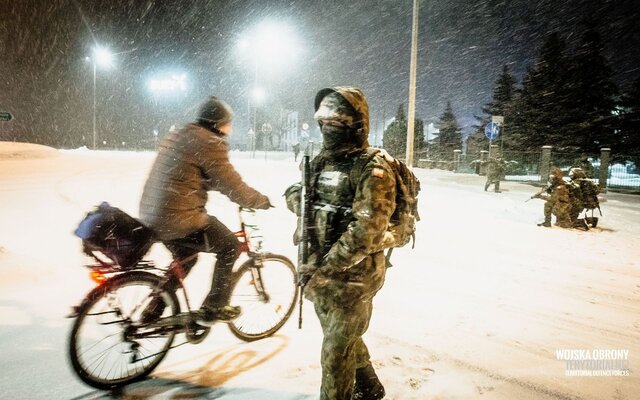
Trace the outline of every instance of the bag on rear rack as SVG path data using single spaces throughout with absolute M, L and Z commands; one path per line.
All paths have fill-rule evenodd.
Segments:
M 142 258 L 153 244 L 153 232 L 139 221 L 118 208 L 110 206 L 107 202 L 104 202 L 93 211 L 89 213 L 80 223 L 74 234 L 83 240 L 83 251 L 87 254 L 93 256 L 95 251 L 99 251 L 118 265 L 123 269 L 133 268 Z

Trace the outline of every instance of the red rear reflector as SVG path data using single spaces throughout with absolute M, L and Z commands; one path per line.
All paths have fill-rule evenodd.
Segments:
M 90 277 L 95 283 L 99 285 L 106 281 L 106 277 L 100 272 L 94 270 L 90 272 Z

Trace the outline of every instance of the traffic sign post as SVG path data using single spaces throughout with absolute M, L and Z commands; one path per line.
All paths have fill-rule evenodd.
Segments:
M 504 116 L 492 116 L 492 122 L 497 124 L 501 126 L 504 122 Z
M 489 140 L 490 141 L 489 146 L 489 153 L 488 157 L 490 158 L 491 157 L 491 153 L 490 153 L 492 141 L 496 139 L 499 135 L 500 131 L 500 127 L 497 123 L 493 122 L 489 123 L 485 126 L 485 135 Z
M 490 141 L 494 140 L 499 136 L 500 130 L 500 126 L 497 124 L 493 122 L 490 123 L 485 126 L 485 135 Z
M 13 115 L 9 112 L 2 111 L 1 113 L 0 111 L 0 121 L 5 122 L 11 121 L 13 119 Z
M 505 127 L 504 126 L 504 116 L 500 115 L 495 115 L 491 117 L 492 122 L 496 124 L 501 128 Z M 503 131 L 500 137 L 500 150 L 502 153 L 503 147 L 504 137 L 504 133 Z
M 263 134 L 263 141 L 262 139 L 263 145 L 265 158 L 265 162 L 267 159 L 267 136 L 270 136 L 271 133 L 273 128 L 272 128 L 271 124 L 265 122 L 262 126 L 261 130 Z

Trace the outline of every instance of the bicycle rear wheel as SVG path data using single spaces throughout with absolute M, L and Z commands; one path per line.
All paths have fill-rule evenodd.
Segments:
M 284 256 L 268 253 L 264 253 L 244 263 L 235 274 L 234 287 L 230 304 L 242 307 L 242 314 L 229 324 L 229 328 L 236 337 L 246 341 L 252 341 L 270 336 L 280 329 L 289 318 L 295 306 L 298 293 L 297 288 L 297 275 L 296 270 L 292 262 Z
M 160 277 L 146 272 L 135 271 L 115 276 L 90 292 L 84 300 L 71 332 L 69 346 L 69 354 L 72 366 L 79 377 L 86 383 L 98 389 L 110 389 L 141 380 L 154 370 L 166 355 L 174 339 L 176 331 L 171 327 L 157 328 L 145 328 L 138 324 L 141 314 L 151 300 L 150 296 L 159 283 Z M 179 304 L 175 293 L 164 291 L 160 295 L 166 306 L 161 317 L 168 317 L 179 313 Z

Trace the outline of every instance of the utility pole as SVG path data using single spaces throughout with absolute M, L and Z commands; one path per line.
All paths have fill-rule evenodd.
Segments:
M 417 60 L 418 28 L 419 0 L 413 0 L 413 15 L 412 32 L 411 53 L 410 76 L 409 99 L 407 128 L 406 163 L 409 167 L 413 167 L 414 151 L 415 102 L 416 94 L 416 80 Z
M 92 59 L 93 65 L 93 140 L 92 149 L 95 150 L 96 148 L 96 136 L 97 138 L 96 131 L 96 67 L 95 54 Z
M 382 125 L 382 130 L 381 141 L 379 142 L 383 143 L 384 141 L 384 134 L 386 126 L 386 103 L 384 103 L 383 106 Z M 382 148 L 382 145 L 381 146 Z

